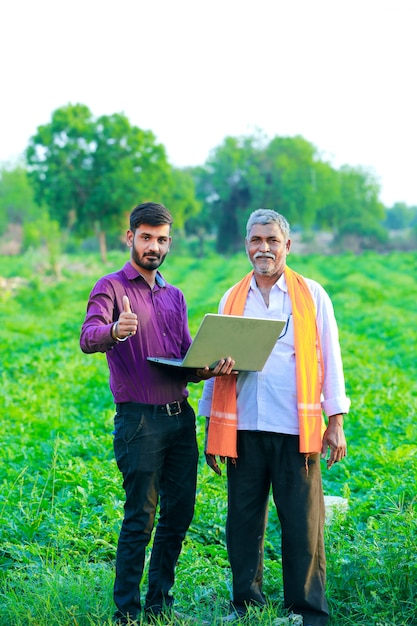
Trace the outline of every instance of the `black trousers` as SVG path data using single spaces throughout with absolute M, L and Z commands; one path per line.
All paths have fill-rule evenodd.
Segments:
M 228 460 L 228 511 L 226 531 L 228 553 L 233 577 L 233 603 L 237 610 L 244 612 L 249 604 L 265 604 L 266 600 L 262 592 L 264 539 L 269 497 L 271 487 L 281 526 L 282 536 L 282 563 L 285 607 L 304 617 L 304 623 L 316 626 L 324 626 L 328 620 L 328 607 L 325 595 L 325 577 L 326 571 L 324 545 L 324 503 L 319 454 L 310 456 L 306 470 L 304 455 L 298 452 L 299 438 L 295 436 L 255 431 L 238 431 L 238 458 L 235 464 Z
M 195 425 L 195 414 L 191 406 L 185 400 L 181 405 L 181 413 L 170 415 L 160 407 L 130 403 L 116 405 L 114 448 L 117 464 L 122 474 L 125 493 L 124 517 L 117 547 L 114 598 L 117 609 L 115 618 L 137 617 L 141 609 L 140 586 L 144 568 L 145 549 L 151 538 L 158 501 L 160 505 L 159 516 L 154 538 L 148 573 L 148 589 L 144 609 L 157 613 L 174 602 L 169 592 L 174 582 L 174 571 L 184 538 L 193 517 L 195 500 L 198 452 Z

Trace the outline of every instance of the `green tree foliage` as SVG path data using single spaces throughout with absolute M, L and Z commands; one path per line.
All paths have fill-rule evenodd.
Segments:
M 315 209 L 315 224 L 320 226 L 324 230 L 328 230 L 333 232 L 337 231 L 340 214 L 341 200 L 340 179 L 339 172 L 332 168 L 330 164 L 322 160 L 318 160 L 313 163 L 312 172 L 312 179 L 313 197 Z
M 187 222 L 191 220 L 201 212 L 201 203 L 196 197 L 195 188 L 195 184 L 191 169 L 187 168 L 182 169 L 172 168 L 171 175 L 169 179 L 169 187 L 166 193 L 166 199 L 164 203 L 171 209 L 174 216 L 174 223 L 177 230 L 183 231 Z
M 216 226 L 217 236 L 216 248 L 218 252 L 223 253 L 233 252 L 241 248 L 242 243 L 240 226 L 244 219 L 243 215 L 246 209 L 252 205 L 254 189 L 260 195 L 262 186 L 259 179 L 262 175 L 259 160 L 259 152 L 256 147 L 257 137 L 243 137 L 237 138 L 227 137 L 221 146 L 214 150 L 204 167 L 194 169 L 196 181 L 197 196 L 201 198 L 205 205 L 204 216 L 209 217 L 209 221 Z M 204 217 L 200 222 L 202 225 Z
M 313 145 L 300 136 L 294 137 L 274 137 L 264 151 L 264 161 L 265 178 L 269 184 L 267 196 L 267 204 L 284 214 L 291 223 L 302 226 L 306 229 L 310 229 L 315 222 L 317 208 L 315 160 L 317 151 Z
M 0 173 L 0 234 L 6 233 L 6 238 L 11 236 L 7 230 L 10 225 L 21 225 L 21 238 L 17 245 L 24 250 L 31 248 L 43 247 L 47 250 L 49 259 L 49 267 L 55 275 L 59 275 L 59 266 L 58 261 L 60 249 L 60 239 L 59 226 L 56 221 L 51 220 L 44 205 L 40 206 L 35 202 L 33 191 L 29 183 L 26 168 L 18 164 L 13 167 L 3 169 Z
M 364 238 L 365 247 L 373 248 L 379 243 L 387 242 L 388 235 L 382 224 L 385 214 L 385 208 L 378 199 L 379 185 L 372 173 L 362 168 L 355 168 L 348 166 L 343 166 L 339 171 L 340 203 L 338 207 L 338 224 L 337 235 L 341 241 L 346 235 Z
M 222 253 L 241 249 L 241 229 L 239 225 L 243 224 L 245 211 L 251 206 L 252 196 L 259 183 L 258 178 L 261 174 L 258 160 L 257 139 L 249 137 L 235 138 L 228 137 L 219 149 L 214 153 L 215 159 L 210 160 L 214 175 L 211 179 L 219 197 L 215 205 L 218 209 L 217 222 L 220 235 L 217 242 L 217 250 Z
M 35 192 L 35 197 L 38 203 L 44 202 L 49 208 L 52 215 L 56 216 L 62 226 L 69 227 L 78 219 L 83 207 L 90 195 L 93 184 L 92 177 L 93 161 L 92 154 L 95 149 L 94 138 L 94 123 L 91 112 L 85 105 L 78 104 L 63 107 L 53 112 L 51 122 L 38 127 L 37 132 L 30 140 L 26 153 L 29 170 L 29 176 Z
M 300 136 L 290 137 L 276 137 L 268 142 L 259 132 L 252 136 L 238 137 L 227 137 L 221 145 L 213 151 L 205 166 L 194 170 L 197 193 L 203 204 L 202 212 L 192 224 L 192 229 L 210 223 L 216 226 L 217 250 L 223 253 L 233 252 L 241 248 L 244 224 L 250 212 L 259 207 L 273 208 L 285 215 L 292 225 L 307 231 L 317 228 L 328 229 L 335 233 L 363 235 L 379 242 L 386 236 L 380 222 L 384 216 L 384 206 L 378 201 L 379 185 L 372 173 L 364 169 L 345 166 L 338 171 L 321 158 L 315 146 Z
M 9 224 L 24 224 L 28 221 L 35 219 L 42 211 L 35 202 L 32 189 L 29 183 L 25 167 L 19 164 L 13 167 L 3 167 L 0 171 L 0 235 L 5 232 Z
M 393 230 L 400 230 L 409 228 L 417 225 L 417 206 L 409 206 L 405 203 L 401 202 L 397 202 L 392 207 L 387 210 L 385 222 L 386 227 Z
M 120 228 L 125 221 L 125 214 L 138 202 L 158 198 L 162 199 L 170 187 L 171 169 L 167 160 L 164 147 L 156 142 L 153 133 L 131 125 L 123 114 L 115 114 L 95 119 L 87 106 L 81 104 L 69 105 L 55 110 L 50 123 L 38 127 L 37 132 L 31 139 L 26 153 L 29 169 L 29 175 L 34 187 L 36 200 L 47 205 L 52 216 L 58 220 L 61 226 L 83 235 L 95 232 L 99 237 L 103 259 L 105 256 L 105 233 Z

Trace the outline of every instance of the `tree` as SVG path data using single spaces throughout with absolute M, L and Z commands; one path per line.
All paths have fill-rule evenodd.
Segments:
M 103 261 L 106 256 L 105 232 L 119 228 L 127 212 L 139 201 L 155 199 L 155 194 L 162 196 L 167 189 L 171 172 L 163 146 L 156 143 L 153 133 L 131 125 L 123 113 L 99 117 L 96 121 L 87 106 L 80 104 L 70 104 L 55 111 L 49 124 L 38 127 L 37 132 L 31 139 L 26 152 L 30 179 L 33 185 L 37 202 L 46 204 L 52 216 L 58 220 L 61 226 L 83 235 L 95 232 L 99 239 Z
M 153 132 L 142 130 L 135 126 L 131 126 L 127 118 L 119 113 L 100 117 L 95 124 L 94 137 L 94 149 L 92 153 L 91 176 L 92 190 L 79 210 L 80 226 L 84 234 L 94 230 L 99 238 L 102 255 L 105 251 L 105 230 L 120 230 L 125 223 L 126 212 L 138 204 L 138 199 L 147 200 L 164 197 L 168 189 L 171 169 L 167 161 L 163 145 L 156 144 Z
M 60 248 L 58 223 L 50 220 L 45 206 L 39 206 L 35 201 L 33 191 L 29 183 L 26 168 L 17 163 L 14 167 L 4 168 L 0 173 L 0 235 L 9 227 L 18 226 L 20 230 L 15 234 L 16 242 L 16 251 L 29 248 L 42 246 L 46 247 L 49 256 L 50 268 L 55 275 L 59 276 L 58 256 Z M 11 233 L 7 231 L 7 239 Z
M 310 229 L 315 222 L 318 208 L 315 181 L 316 148 L 302 137 L 276 137 L 268 143 L 263 135 L 257 131 L 255 135 L 235 138 L 229 137 L 214 151 L 203 168 L 195 170 L 197 193 L 204 203 L 203 214 L 209 212 L 217 228 L 217 251 L 225 253 L 241 249 L 244 225 L 250 212 L 259 207 L 272 208 L 283 213 L 290 221 Z
M 4 166 L 0 171 L 0 234 L 4 233 L 9 224 L 17 224 L 22 225 L 29 220 L 36 219 L 41 210 L 34 200 L 33 191 L 29 183 L 25 167 L 21 163 L 16 165 Z
M 339 169 L 340 203 L 338 207 L 338 237 L 339 241 L 347 237 L 352 236 L 362 240 L 362 247 L 372 248 L 387 240 L 388 235 L 382 224 L 385 214 L 385 208 L 379 200 L 379 184 L 372 172 L 364 168 L 344 165 Z
M 408 228 L 413 225 L 413 221 L 415 221 L 417 214 L 417 207 L 408 206 L 406 203 L 400 202 L 396 202 L 392 207 L 387 210 L 385 222 L 386 227 L 393 230 L 400 230 Z
M 95 149 L 94 136 L 94 124 L 91 112 L 85 105 L 77 104 L 60 108 L 53 112 L 51 123 L 37 127 L 37 132 L 30 140 L 26 153 L 29 177 L 33 185 L 36 200 L 39 204 L 44 203 L 48 206 L 52 215 L 57 218 L 61 225 L 69 228 L 78 220 L 80 213 L 90 194 L 93 184 L 91 173 L 93 166 L 93 154 Z
M 314 182 L 317 212 L 316 217 L 317 225 L 325 230 L 329 230 L 336 234 L 338 229 L 341 217 L 340 212 L 342 204 L 341 201 L 340 178 L 339 172 L 328 163 L 324 161 L 319 161 L 314 164 Z
M 209 214 L 217 234 L 216 247 L 217 251 L 224 254 L 241 249 L 242 245 L 242 226 L 248 208 L 253 200 L 251 187 L 255 188 L 257 178 L 261 175 L 259 161 L 258 137 L 225 138 L 224 143 L 214 150 L 204 166 L 193 171 L 196 181 L 197 195 L 205 205 L 204 213 Z
M 201 203 L 196 197 L 196 193 L 195 184 L 191 168 L 172 168 L 171 175 L 168 180 L 169 186 L 165 194 L 166 198 L 164 203 L 171 209 L 175 218 L 174 223 L 175 228 L 184 232 L 186 222 L 190 220 L 200 213 L 201 209 Z
M 291 224 L 302 226 L 306 230 L 311 229 L 316 222 L 318 198 L 316 191 L 316 172 L 315 168 L 317 156 L 316 147 L 301 136 L 293 137 L 276 137 L 272 139 L 264 151 L 263 166 L 269 183 L 268 190 L 268 198 L 272 207 L 284 214 Z

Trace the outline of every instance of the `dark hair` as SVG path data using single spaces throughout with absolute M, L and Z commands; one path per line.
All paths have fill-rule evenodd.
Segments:
M 161 204 L 150 202 L 146 202 L 135 207 L 130 214 L 130 230 L 135 231 L 138 226 L 142 224 L 148 224 L 152 226 L 157 226 L 165 224 L 169 224 L 170 227 L 173 222 L 173 218 L 169 210 Z

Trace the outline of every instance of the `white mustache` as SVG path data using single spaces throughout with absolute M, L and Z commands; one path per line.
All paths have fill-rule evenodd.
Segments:
M 259 252 L 254 255 L 255 260 L 256 259 L 261 257 L 266 258 L 270 258 L 274 260 L 275 260 L 275 255 L 271 253 L 267 252 L 264 253 L 260 252 Z

